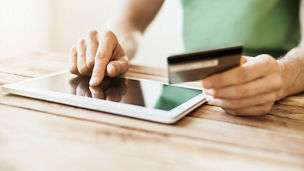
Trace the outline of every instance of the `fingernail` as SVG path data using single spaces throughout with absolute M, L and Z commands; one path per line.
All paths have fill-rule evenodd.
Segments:
M 212 97 L 208 95 L 206 95 L 206 101 L 209 103 L 207 104 L 212 104 Z
M 95 83 L 99 80 L 95 77 L 92 77 L 89 83 L 90 85 L 97 84 Z
M 213 95 L 214 93 L 215 92 L 211 89 L 206 89 L 205 88 L 204 93 L 208 95 Z

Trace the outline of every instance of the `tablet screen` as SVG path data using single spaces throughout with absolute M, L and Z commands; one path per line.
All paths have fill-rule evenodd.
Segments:
M 117 102 L 131 104 L 145 107 L 153 109 L 158 109 L 168 111 L 174 108 L 196 96 L 203 92 L 200 90 L 187 88 L 168 85 L 162 84 L 158 82 L 141 80 L 137 80 L 122 78 L 105 78 L 99 86 L 95 87 L 89 87 L 89 78 L 85 77 L 78 77 L 68 73 L 64 73 L 57 75 L 24 83 L 22 86 L 24 86 L 32 88 L 71 94 L 78 96 L 86 96 L 84 97 L 99 99 Z

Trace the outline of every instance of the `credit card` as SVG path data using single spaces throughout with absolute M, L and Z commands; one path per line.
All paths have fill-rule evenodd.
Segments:
M 242 46 L 235 46 L 233 47 L 229 47 L 217 49 L 213 49 L 209 50 L 182 54 L 171 56 L 167 58 L 168 67 L 169 83 L 172 84 L 183 82 L 200 80 L 214 74 L 219 73 L 240 65 L 241 58 L 242 52 Z

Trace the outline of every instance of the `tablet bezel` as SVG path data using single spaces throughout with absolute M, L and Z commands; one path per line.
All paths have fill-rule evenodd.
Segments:
M 130 104 L 121 103 L 99 99 L 94 99 L 82 96 L 80 96 L 53 91 L 42 89 L 33 88 L 22 86 L 22 84 L 29 82 L 38 80 L 62 74 L 65 74 L 69 71 L 63 71 L 38 77 L 15 83 L 9 84 L 2 86 L 2 90 L 8 93 L 49 101 L 57 103 L 60 103 L 84 108 L 104 112 L 108 112 L 112 114 L 121 115 L 141 119 L 157 122 L 169 124 L 175 123 L 184 116 L 204 103 L 205 103 L 205 94 L 200 94 L 196 96 L 176 107 L 168 111 L 157 109 L 150 109 L 143 106 L 139 106 Z M 168 84 L 158 81 L 144 79 L 140 79 L 131 77 L 124 77 L 128 79 L 143 81 L 148 82 L 155 82 L 166 85 Z M 178 87 L 183 87 L 187 88 L 198 89 L 193 87 L 186 86 L 182 86 L 178 85 Z

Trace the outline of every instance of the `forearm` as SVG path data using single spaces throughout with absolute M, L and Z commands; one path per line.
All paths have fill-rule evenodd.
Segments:
M 156 15 L 163 4 L 164 0 L 140 0 L 142 1 L 134 0 L 126 0 L 121 3 L 120 8 L 116 14 L 110 21 L 112 22 L 108 24 L 110 28 L 109 29 L 113 31 L 116 35 L 126 54 L 129 59 L 132 59 L 135 55 L 138 48 L 139 43 L 141 36 L 152 21 Z
M 288 96 L 299 93 L 304 91 L 304 47 L 300 46 L 291 50 L 282 58 L 280 60 L 283 64 L 284 67 L 282 75 L 283 79 L 283 89 L 278 98 L 279 99 L 284 98 L 282 97 Z

